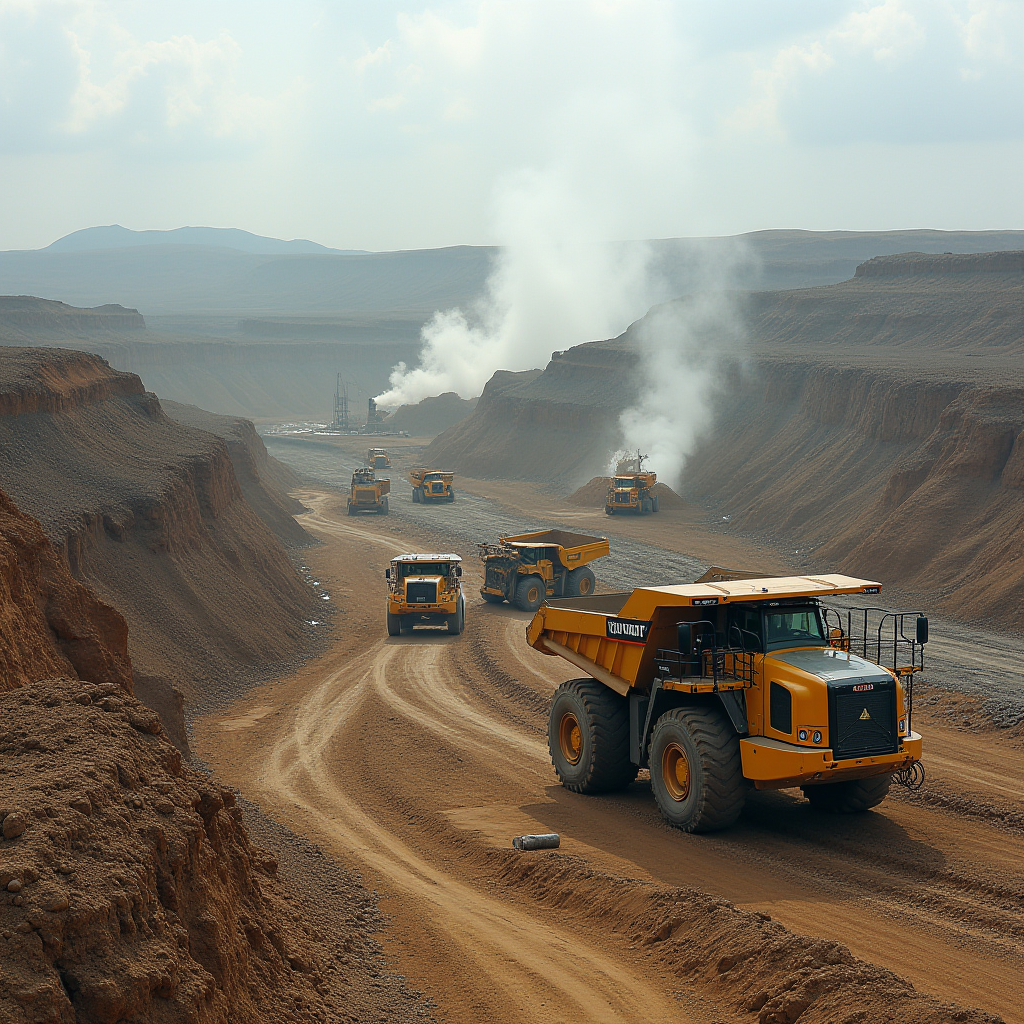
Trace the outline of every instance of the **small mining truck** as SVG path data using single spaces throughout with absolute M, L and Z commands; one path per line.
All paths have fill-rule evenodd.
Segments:
M 553 698 L 548 727 L 550 756 L 562 785 L 577 793 L 597 793 L 623 789 L 635 780 L 640 768 L 649 768 L 652 790 L 665 820 L 684 831 L 705 832 L 727 827 L 738 819 L 748 790 L 800 787 L 814 808 L 837 812 L 863 811 L 883 801 L 893 780 L 915 788 L 923 779 L 921 736 L 912 730 L 913 678 L 922 667 L 929 622 L 922 614 L 866 607 L 841 610 L 821 603 L 838 595 L 876 595 L 880 584 L 846 576 L 731 578 L 726 570 L 692 584 L 635 588 L 633 592 L 548 601 L 528 626 L 527 640 L 536 650 L 566 659 L 586 675 L 560 685 Z
M 348 501 L 348 515 L 355 515 L 361 512 L 373 512 L 386 515 L 389 513 L 389 501 L 387 496 L 390 491 L 390 481 L 386 479 L 376 479 L 374 469 L 365 467 L 357 469 L 353 472 Z
M 451 503 L 455 501 L 454 483 L 454 473 L 421 467 L 417 467 L 409 471 L 408 477 L 413 489 L 412 495 L 414 503 Z
M 477 544 L 484 566 L 484 584 L 480 593 L 488 603 L 508 602 L 525 611 L 535 611 L 548 596 L 585 597 L 593 593 L 595 582 L 594 573 L 587 563 L 610 554 L 608 539 L 556 530 L 547 530 L 499 538 L 500 544 Z
M 465 623 L 465 599 L 461 588 L 462 560 L 459 555 L 448 553 L 416 553 L 397 556 L 385 572 L 388 587 L 387 608 L 387 630 L 390 637 L 410 632 L 416 625 L 445 626 L 450 634 L 462 634 Z
M 382 448 L 371 448 L 367 451 L 366 462 L 367 466 L 375 470 L 386 469 L 391 468 L 391 462 L 388 452 Z
M 621 460 L 617 463 L 615 476 L 611 478 L 606 498 L 605 511 L 607 515 L 627 513 L 646 515 L 659 512 L 659 498 L 652 492 L 658 478 L 655 473 L 643 470 L 643 462 L 648 458 L 638 451 L 636 456 Z

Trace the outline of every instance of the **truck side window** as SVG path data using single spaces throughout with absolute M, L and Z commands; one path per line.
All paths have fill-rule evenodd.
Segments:
M 748 651 L 763 651 L 763 639 L 761 629 L 761 615 L 758 609 L 739 607 L 730 607 L 729 611 L 728 626 L 728 642 L 730 646 L 739 646 Z

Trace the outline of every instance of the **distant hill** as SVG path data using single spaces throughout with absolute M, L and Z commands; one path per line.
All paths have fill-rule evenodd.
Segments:
M 366 250 L 345 250 L 332 248 L 304 239 L 284 240 L 255 234 L 241 229 L 188 226 L 167 230 L 132 230 L 116 224 L 82 229 L 63 236 L 40 251 L 61 253 L 105 250 L 157 245 L 211 246 L 260 255 L 305 254 L 319 253 L 348 255 L 363 254 Z
M 149 316 L 259 318 L 287 317 L 322 318 L 354 313 L 396 316 L 422 324 L 434 311 L 470 302 L 482 293 L 499 249 L 491 246 L 467 246 L 347 255 L 307 242 L 266 239 L 235 229 L 183 228 L 166 232 L 133 232 L 116 226 L 78 231 L 44 249 L 0 252 L 0 293 L 39 295 L 86 308 L 116 302 Z M 650 242 L 655 276 L 664 282 L 665 299 L 707 287 L 709 268 L 726 267 L 729 272 L 715 275 L 713 285 L 756 290 L 803 288 L 849 280 L 859 264 L 873 257 L 898 253 L 991 252 L 1024 249 L 1023 231 L 950 232 L 927 230 L 880 232 L 824 232 L 773 230 L 732 237 L 659 239 Z M 289 332 L 279 327 L 272 332 L 278 337 Z

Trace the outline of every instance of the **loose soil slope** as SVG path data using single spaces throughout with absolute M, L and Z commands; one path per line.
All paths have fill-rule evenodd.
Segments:
M 478 399 L 463 399 L 453 391 L 426 398 L 414 405 L 404 405 L 395 410 L 387 419 L 388 428 L 395 431 L 404 431 L 415 437 L 433 437 L 469 416 L 477 406 Z
M 862 573 L 868 565 L 889 584 L 942 596 L 941 607 L 954 614 L 1024 626 L 1024 564 L 1018 540 L 1024 521 L 1024 257 L 1019 252 L 992 256 L 903 256 L 872 260 L 850 281 L 821 288 L 755 295 L 743 300 L 752 356 L 718 402 L 716 422 L 687 463 L 684 495 L 710 502 L 732 516 L 731 527 L 768 536 L 825 564 Z M 433 460 L 470 474 L 555 481 L 570 489 L 605 465 L 620 411 L 629 404 L 641 321 L 620 338 L 556 353 L 542 374 L 522 380 L 497 373 L 472 417 L 436 438 L 428 451 Z
M 127 618 L 138 692 L 164 711 L 175 704 L 170 684 L 191 695 L 246 667 L 288 658 L 299 651 L 313 598 L 301 581 L 276 537 L 247 503 L 237 481 L 226 444 L 220 437 L 171 421 L 135 375 L 115 371 L 95 356 L 61 350 L 0 348 L 0 484 L 23 511 L 35 516 L 75 577 L 91 586 Z
M 179 751 L 162 734 L 158 716 L 111 683 L 93 687 L 72 679 L 49 679 L 0 695 L 0 1019 L 6 1022 L 113 1024 L 118 1021 L 211 1022 L 346 1020 L 345 979 L 336 976 L 341 943 L 354 937 L 350 928 L 327 942 L 299 914 L 284 883 L 277 880 L 277 860 L 249 842 L 233 793 L 183 765 Z

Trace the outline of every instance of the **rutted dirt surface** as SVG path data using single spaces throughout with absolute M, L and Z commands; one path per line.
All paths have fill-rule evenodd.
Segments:
M 819 815 L 790 793 L 756 794 L 735 829 L 715 836 L 685 836 L 664 826 L 643 776 L 624 794 L 603 798 L 578 797 L 557 787 L 546 750 L 545 727 L 549 693 L 575 670 L 525 646 L 526 614 L 480 602 L 476 566 L 467 564 L 468 630 L 459 640 L 424 631 L 392 640 L 384 637 L 381 574 L 392 552 L 448 546 L 455 536 L 402 515 L 350 520 L 338 495 L 307 493 L 303 526 L 324 541 L 309 562 L 342 604 L 335 639 L 323 657 L 196 723 L 197 749 L 214 767 L 292 830 L 318 843 L 377 887 L 392 924 L 384 941 L 392 964 L 438 1003 L 438 1016 L 448 1020 L 839 1021 L 985 1019 L 983 1014 L 938 1004 L 951 1001 L 1024 1022 L 1018 983 L 1024 963 L 1021 750 L 1001 733 L 986 734 L 981 745 L 921 712 L 930 775 L 920 795 L 895 794 L 878 811 L 850 819 Z M 550 829 L 564 836 L 560 852 L 518 855 L 508 849 L 512 834 Z M 460 492 L 459 522 L 465 523 L 475 505 Z

